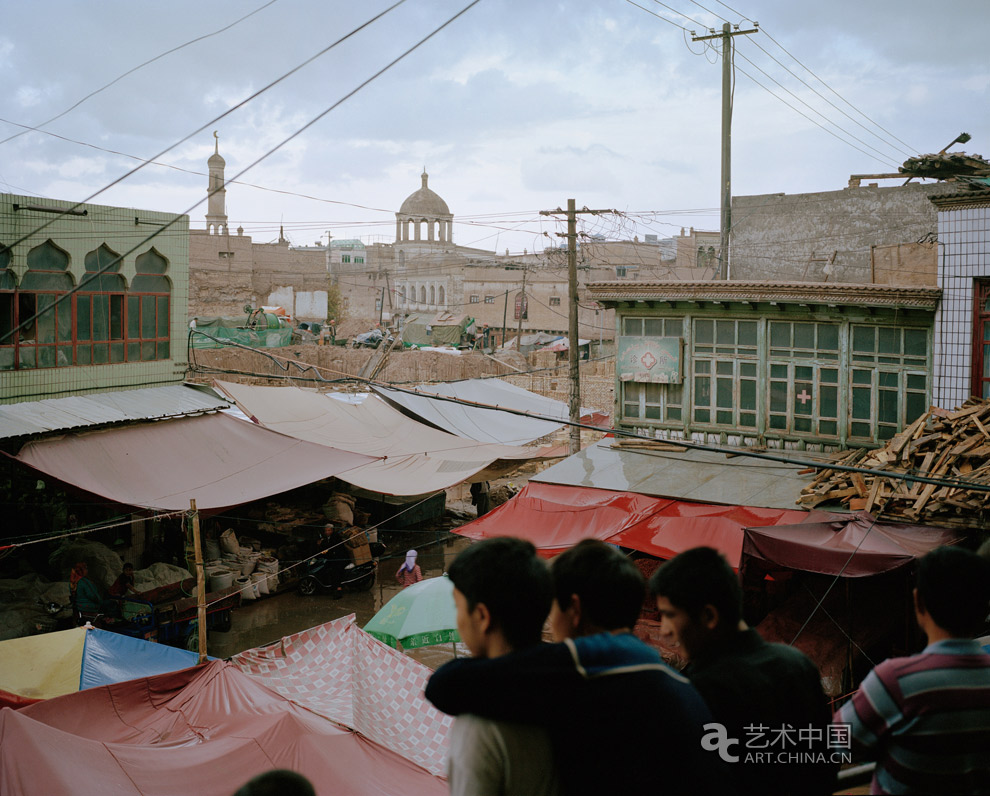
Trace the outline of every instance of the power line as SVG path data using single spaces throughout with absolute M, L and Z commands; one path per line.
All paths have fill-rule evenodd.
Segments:
M 640 5 L 632 0 L 626 0 L 626 2 L 656 17 L 661 20 L 666 22 L 686 32 L 691 33 L 689 29 L 645 7 Z M 662 5 L 664 4 L 660 3 L 658 4 Z
M 161 156 L 205 130 L 252 101 L 358 33 L 403 4 L 407 0 L 397 0 L 393 4 L 346 34 L 265 86 L 198 128 L 154 155 L 94 193 L 74 204 L 66 212 L 74 210 L 128 178 Z M 264 155 L 238 174 L 239 176 L 270 155 L 335 107 L 329 109 Z M 11 248 L 28 239 L 55 222 L 58 218 L 52 218 L 7 247 Z M 341 103 L 377 76 L 379 72 L 341 100 Z M 190 210 L 199 205 L 201 201 L 193 205 Z M 409 50 L 399 58 L 405 57 Z M 397 61 L 393 61 L 387 68 Z
M 850 115 L 820 92 L 797 75 L 760 45 L 755 39 L 751 43 L 759 49 L 799 82 L 818 96 L 833 108 L 868 133 L 894 149 L 900 149 L 900 151 L 910 157 L 915 153 L 907 149 L 902 149 L 895 144 L 874 132 Z
M 883 158 L 886 158 L 886 162 L 895 167 L 899 165 L 888 155 L 867 143 L 839 125 L 833 122 L 820 112 L 777 80 L 749 58 L 743 53 L 738 53 L 741 57 L 753 66 L 762 74 L 800 103 L 824 120 L 828 124 L 832 125 L 842 132 L 868 148 Z
M 758 86 L 766 91 L 781 102 L 786 106 L 817 126 L 843 143 L 853 148 L 872 159 L 885 164 L 897 166 L 897 164 L 890 160 L 882 160 L 849 142 L 844 139 L 815 120 L 791 104 L 768 88 L 747 72 L 740 67 L 735 67 Z
M 278 1 L 279 0 L 270 0 L 261 6 L 227 25 L 211 33 L 202 35 L 161 53 L 128 70 L 99 88 L 89 93 L 69 107 L 56 115 L 33 127 L 18 125 L 27 128 L 0 141 L 0 146 L 32 130 L 37 130 L 66 115 L 89 99 L 105 90 L 129 75 L 156 61 L 193 44 L 218 35 L 232 28 Z
M 779 43 L 764 29 L 762 29 L 765 35 L 779 48 L 796 62 L 837 97 L 858 113 L 865 119 L 887 134 L 907 148 L 909 152 L 918 153 L 918 149 L 905 142 L 869 117 L 846 100 L 827 83 L 802 62 Z
M 312 126 L 432 38 L 482 0 L 474 0 L 443 23 L 323 111 L 240 171 L 235 177 L 239 177 L 273 154 Z M 177 215 L 171 220 L 140 242 L 99 269 L 90 273 L 76 286 L 67 292 L 59 295 L 46 309 L 25 320 L 2 336 L 0 342 L 9 338 L 46 312 L 52 312 L 57 305 L 106 272 L 125 257 L 173 226 L 205 200 L 200 199 L 181 214 Z M 337 42 L 344 40 L 405 1 L 399 0 L 395 4 L 342 38 Z M 27 239 L 29 235 L 22 238 L 10 247 Z M 49 220 L 42 228 L 53 222 Z M 78 208 L 82 201 L 73 206 Z

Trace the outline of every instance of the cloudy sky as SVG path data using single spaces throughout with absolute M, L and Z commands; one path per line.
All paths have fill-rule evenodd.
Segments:
M 728 21 L 749 30 L 757 20 L 761 33 L 737 37 L 733 141 L 733 194 L 841 190 L 851 174 L 891 172 L 909 155 L 938 151 L 963 130 L 974 136 L 962 150 L 990 155 L 990 67 L 985 38 L 990 20 L 988 0 L 833 0 L 830 4 L 790 0 L 567 0 L 482 0 L 365 87 L 360 86 L 468 5 L 471 0 L 407 0 L 272 88 L 215 123 L 214 119 L 387 9 L 394 0 L 224 0 L 168 2 L 48 0 L 5 4 L 0 39 L 0 141 L 0 192 L 84 201 L 150 157 L 155 161 L 92 200 L 99 203 L 190 214 L 192 227 L 204 227 L 206 164 L 218 129 L 229 180 L 321 115 L 320 119 L 227 187 L 229 221 L 261 242 L 277 239 L 280 223 L 293 244 L 312 244 L 328 235 L 386 241 L 394 239 L 394 211 L 419 184 L 422 167 L 455 216 L 454 242 L 487 249 L 533 250 L 555 242 L 560 226 L 538 214 L 575 198 L 579 206 L 619 209 L 624 216 L 584 217 L 583 229 L 612 238 L 676 234 L 681 226 L 718 229 L 721 70 L 716 52 L 690 39 Z

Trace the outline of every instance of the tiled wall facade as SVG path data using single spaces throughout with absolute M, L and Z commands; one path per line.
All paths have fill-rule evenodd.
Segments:
M 60 397 L 70 394 L 179 383 L 183 380 L 186 368 L 189 233 L 187 216 L 183 216 L 164 232 L 145 242 L 154 231 L 175 219 L 174 214 L 88 204 L 80 207 L 87 215 L 57 215 L 29 210 L 22 206 L 40 205 L 49 208 L 72 209 L 72 202 L 6 194 L 0 194 L 0 244 L 12 247 L 9 267 L 19 285 L 27 269 L 27 252 L 49 239 L 69 256 L 68 270 L 76 286 L 86 274 L 84 262 L 87 254 L 104 244 L 116 253 L 124 255 L 119 271 L 128 286 L 136 275 L 135 259 L 153 248 L 169 262 L 166 274 L 171 283 L 170 312 L 170 359 L 152 361 L 0 371 L 0 403 Z M 15 212 L 14 204 L 22 207 Z
M 977 279 L 990 278 L 990 202 L 978 206 L 940 209 L 938 216 L 938 237 L 940 245 L 938 279 L 943 293 L 935 324 L 933 402 L 940 407 L 950 409 L 961 405 L 971 395 L 974 312 L 974 290 Z

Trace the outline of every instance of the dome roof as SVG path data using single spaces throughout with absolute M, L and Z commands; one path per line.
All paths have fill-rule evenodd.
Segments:
M 446 202 L 436 193 L 428 188 L 428 174 L 424 171 L 421 176 L 422 182 L 422 187 L 407 197 L 400 207 L 399 214 L 427 217 L 450 216 L 450 212 Z

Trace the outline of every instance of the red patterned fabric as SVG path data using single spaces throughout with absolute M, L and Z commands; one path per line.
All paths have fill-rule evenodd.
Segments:
M 353 614 L 282 639 L 281 643 L 240 653 L 230 659 L 240 670 L 291 701 L 318 714 L 351 728 L 438 776 L 444 776 L 447 736 L 452 719 L 433 708 L 423 697 L 423 690 L 432 670 L 384 644 L 358 629 Z

